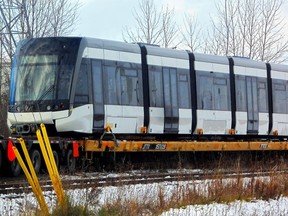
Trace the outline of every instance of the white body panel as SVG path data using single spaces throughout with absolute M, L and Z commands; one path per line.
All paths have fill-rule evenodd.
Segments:
M 150 107 L 150 121 L 149 130 L 148 128 L 149 133 L 163 133 L 164 131 L 164 108 L 162 108 Z M 192 111 L 189 109 L 179 109 L 179 134 L 191 134 L 192 118 Z
M 288 80 L 288 74 L 286 72 L 274 71 L 272 69 L 271 74 L 271 78 L 274 79 Z
M 136 53 L 131 53 L 119 51 L 102 49 L 98 48 L 91 48 L 87 47 L 84 51 L 82 57 L 88 58 L 99 59 L 113 60 L 116 61 L 131 62 L 141 64 L 141 55 Z
M 88 133 L 92 133 L 93 117 L 93 106 L 92 104 L 88 104 L 79 107 L 73 108 L 69 117 L 64 118 L 56 120 L 55 123 L 56 128 L 58 132 L 75 131 L 75 132 Z
M 144 114 L 143 107 L 136 106 L 132 106 L 110 105 L 105 105 L 105 127 L 110 126 L 112 130 L 113 133 L 141 133 L 141 127 L 143 127 L 144 121 Z
M 259 135 L 268 135 L 269 119 L 269 114 L 267 113 L 259 113 Z
M 21 124 L 30 123 L 38 123 L 42 122 L 45 124 L 52 124 L 53 122 L 52 116 L 52 112 L 43 112 L 17 113 L 10 113 L 9 111 L 8 115 L 8 119 L 9 119 L 11 124 L 16 124 L 19 122 L 21 122 Z
M 148 129 L 149 133 L 163 133 L 164 129 L 164 108 L 162 108 L 150 107 L 149 112 L 150 110 L 150 124 Z
M 247 132 L 247 112 L 236 112 L 236 124 L 235 133 L 239 135 L 245 135 Z M 267 135 L 268 133 L 269 116 L 268 113 L 259 113 L 259 123 L 258 134 L 261 135 Z
M 154 65 L 168 67 L 178 68 L 189 69 L 189 61 L 185 59 L 181 59 L 165 57 L 151 55 L 147 55 L 147 63 L 150 65 Z
M 284 114 L 275 114 L 274 112 L 273 117 L 273 126 L 272 131 L 273 131 L 277 130 L 279 135 L 287 135 L 288 133 L 288 115 Z
M 234 71 L 235 75 L 253 76 L 257 77 L 261 77 L 266 78 L 267 76 L 267 71 L 264 69 L 253 68 L 247 67 L 238 66 L 234 66 Z
M 281 72 L 277 71 L 271 71 L 271 78 L 274 79 L 288 80 L 288 74 L 286 73 Z
M 179 109 L 179 134 L 191 134 L 192 120 L 192 113 L 191 109 Z
M 287 114 L 273 113 L 273 125 L 272 132 L 277 130 L 279 135 L 287 135 L 288 133 L 288 116 Z M 286 80 L 287 82 L 288 78 L 288 70 L 286 66 L 284 68 L 284 65 L 275 65 L 271 64 L 271 78 L 273 79 Z
M 23 113 L 12 113 L 8 112 L 8 118 L 6 119 L 9 119 L 11 124 L 17 124 L 17 122 L 20 122 L 24 124 L 27 123 L 37 123 L 52 124 L 55 119 L 63 118 L 68 117 L 69 110 L 63 110 L 63 111 L 45 112 L 41 112 Z
M 247 133 L 247 112 L 236 112 L 236 121 L 235 134 L 243 135 Z
M 195 61 L 195 70 L 211 71 L 216 72 L 227 73 L 228 75 L 229 71 L 229 65 L 212 63 L 208 62 L 201 62 Z
M 197 116 L 198 116 L 196 129 L 200 128 L 203 129 L 203 134 L 229 134 L 229 130 L 231 127 L 231 112 L 229 111 L 223 111 L 203 110 L 197 110 Z

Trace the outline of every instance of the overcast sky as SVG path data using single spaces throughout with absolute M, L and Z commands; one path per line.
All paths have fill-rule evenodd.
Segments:
M 134 16 L 133 18 L 133 13 L 139 6 L 138 0 L 80 0 L 82 5 L 79 11 L 79 20 L 76 28 L 71 35 L 78 36 L 84 36 L 123 41 L 122 33 L 125 26 L 132 28 L 136 26 Z M 192 15 L 197 15 L 198 21 L 202 26 L 208 23 L 211 15 L 215 12 L 215 7 L 214 0 L 157 0 L 155 2 L 160 9 L 162 5 L 165 6 L 167 5 L 171 8 L 175 8 L 175 17 L 179 24 L 183 22 L 184 14 L 188 13 Z
M 125 26 L 126 27 L 134 29 L 136 25 L 133 14 L 139 6 L 139 0 L 79 0 L 82 6 L 79 11 L 79 19 L 75 29 L 71 34 L 71 36 L 83 36 L 106 39 L 121 41 L 123 41 L 122 33 Z M 219 0 L 154 0 L 155 3 L 159 9 L 163 6 L 167 6 L 175 9 L 175 17 L 178 25 L 182 25 L 185 13 L 186 13 L 196 16 L 199 24 L 203 30 L 208 29 L 211 22 L 211 18 L 216 16 L 215 2 L 219 2 Z M 287 32 L 287 38 L 288 36 L 288 0 L 284 0 L 284 4 L 282 8 L 282 12 L 286 26 L 287 27 L 283 30 Z

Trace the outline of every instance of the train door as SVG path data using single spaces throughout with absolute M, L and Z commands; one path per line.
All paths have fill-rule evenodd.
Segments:
M 246 81 L 247 105 L 247 121 L 248 119 L 247 126 L 247 133 L 250 134 L 258 134 L 259 122 L 259 110 L 258 106 L 257 89 L 257 78 L 255 77 L 246 77 Z
M 89 80 L 91 79 L 90 74 L 90 65 L 89 60 L 85 59 L 82 59 L 82 60 L 79 71 L 78 78 L 76 85 L 75 95 L 74 102 L 74 106 L 77 107 L 89 104 L 90 100 L 89 95 L 89 91 L 90 85 Z
M 177 73 L 176 69 L 168 68 L 163 68 L 163 76 L 164 96 L 164 132 L 171 133 L 178 133 L 179 127 L 179 110 L 178 101 L 177 80 Z
M 104 127 L 104 108 L 103 93 L 102 70 L 101 61 L 99 60 L 92 60 L 92 73 L 93 93 L 93 105 L 94 111 L 93 109 L 94 114 L 93 121 L 93 127 L 95 131 L 102 130 Z

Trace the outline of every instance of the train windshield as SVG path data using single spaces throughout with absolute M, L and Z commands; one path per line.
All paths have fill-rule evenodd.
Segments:
M 55 101 L 60 100 L 64 101 L 69 99 L 70 88 L 80 42 L 81 38 L 40 38 L 36 39 L 29 39 L 22 42 L 18 47 L 15 54 L 16 59 L 12 67 L 10 90 L 10 104 L 17 103 L 30 102 Z
M 18 101 L 46 100 L 55 99 L 55 86 L 57 71 L 59 70 L 58 59 L 58 55 L 25 55 L 27 56 L 22 56 L 20 64 L 18 65 L 17 72 L 18 79 L 16 81 L 16 89 L 15 100 Z

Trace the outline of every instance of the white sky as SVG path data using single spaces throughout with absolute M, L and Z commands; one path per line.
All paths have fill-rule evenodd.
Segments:
M 79 11 L 79 20 L 77 26 L 71 35 L 76 36 L 85 36 L 92 37 L 123 41 L 122 33 L 125 26 L 132 28 L 136 26 L 133 14 L 139 5 L 138 0 L 80 0 L 82 5 Z M 169 5 L 168 6 L 175 9 L 175 17 L 180 25 L 182 23 L 185 13 L 196 14 L 198 18 L 198 21 L 202 26 L 208 23 L 213 12 L 215 8 L 214 0 L 159 0 L 155 1 L 159 9 L 163 6 Z
M 79 10 L 79 19 L 74 31 L 71 34 L 71 36 L 82 36 L 106 39 L 121 41 L 123 41 L 122 33 L 123 33 L 125 26 L 134 30 L 137 25 L 133 15 L 139 6 L 139 0 L 79 0 L 82 6 Z M 215 2 L 219 3 L 221 0 L 154 0 L 159 10 L 163 6 L 167 5 L 171 8 L 174 8 L 176 21 L 180 27 L 183 23 L 184 15 L 188 13 L 197 17 L 197 21 L 204 33 L 206 32 L 211 24 L 211 18 L 216 16 Z M 281 11 L 284 19 L 285 28 L 284 29 L 288 38 L 288 0 L 284 0 Z

